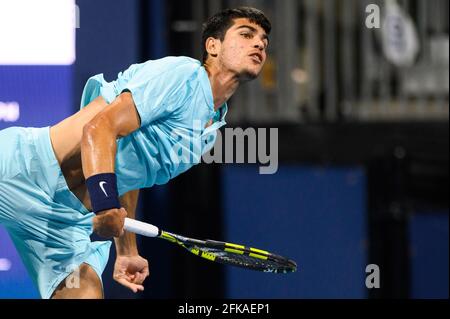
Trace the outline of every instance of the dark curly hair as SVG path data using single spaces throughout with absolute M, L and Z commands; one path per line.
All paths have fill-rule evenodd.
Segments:
M 250 20 L 251 22 L 261 26 L 268 35 L 270 34 L 272 28 L 271 23 L 262 11 L 251 7 L 241 7 L 233 9 L 227 9 L 220 12 L 211 17 L 203 26 L 202 43 L 203 51 L 203 64 L 208 60 L 208 53 L 205 46 L 206 40 L 210 37 L 223 41 L 227 32 L 234 24 L 234 19 L 245 18 Z

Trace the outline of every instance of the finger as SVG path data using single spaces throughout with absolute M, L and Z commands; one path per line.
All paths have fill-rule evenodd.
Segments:
M 127 215 L 127 211 L 123 208 L 120 209 L 121 217 L 125 218 Z
M 131 274 L 127 272 L 125 273 L 124 273 L 119 276 L 115 277 L 116 280 L 123 279 L 125 280 L 129 283 L 136 283 L 134 282 L 135 280 L 135 276 L 136 278 L 135 274 Z
M 133 281 L 133 283 L 138 284 L 142 284 L 144 281 L 146 277 L 147 276 L 142 275 L 144 274 L 138 273 Z
M 120 279 L 125 279 L 126 281 L 131 282 L 132 280 L 132 278 L 126 273 L 121 273 L 118 275 L 114 275 L 114 279 L 117 281 L 122 280 Z
M 138 289 L 139 293 L 140 292 L 144 291 L 144 286 L 142 285 L 136 285 Z
M 131 282 L 136 284 L 137 283 L 136 281 L 138 277 L 139 274 L 137 273 L 132 273 L 134 274 L 130 274 L 128 275 L 130 279 L 130 283 Z
M 135 279 L 134 278 L 133 283 L 138 284 L 142 284 L 146 279 L 149 275 L 145 273 L 137 273 Z
M 122 278 L 120 279 L 118 279 L 117 282 L 128 288 L 134 292 L 135 293 L 137 293 L 139 291 L 143 291 L 144 289 L 145 288 L 141 285 L 138 285 L 130 282 Z

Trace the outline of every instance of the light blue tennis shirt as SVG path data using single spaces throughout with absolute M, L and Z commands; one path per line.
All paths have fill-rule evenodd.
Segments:
M 119 73 L 117 80 L 110 82 L 106 82 L 102 73 L 89 79 L 84 89 L 81 104 L 81 109 L 100 95 L 109 103 L 125 90 L 131 92 L 141 120 L 141 128 L 130 135 L 119 140 L 115 165 L 115 171 L 117 176 L 119 196 L 129 191 L 167 183 L 171 179 L 186 171 L 201 161 L 201 156 L 211 150 L 216 140 L 216 130 L 225 125 L 225 117 L 228 109 L 226 103 L 215 113 L 212 91 L 207 72 L 200 62 L 194 59 L 186 57 L 168 57 L 161 59 L 132 65 L 126 71 Z M 209 128 L 204 127 L 214 118 L 214 122 Z

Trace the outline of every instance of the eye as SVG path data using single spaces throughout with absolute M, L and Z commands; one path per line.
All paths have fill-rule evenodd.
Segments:
M 249 33 L 243 33 L 241 34 L 244 38 L 249 39 L 253 38 L 251 37 L 253 36 Z

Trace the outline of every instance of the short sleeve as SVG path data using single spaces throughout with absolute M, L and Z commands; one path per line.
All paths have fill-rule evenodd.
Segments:
M 134 73 L 121 92 L 127 91 L 131 92 L 136 107 L 141 119 L 141 126 L 145 126 L 153 122 L 168 116 L 182 106 L 189 97 L 190 92 L 186 88 L 188 87 L 187 83 L 193 76 L 198 69 L 197 65 L 191 62 L 184 63 L 174 60 L 159 62 L 151 61 L 143 65 L 138 69 Z

